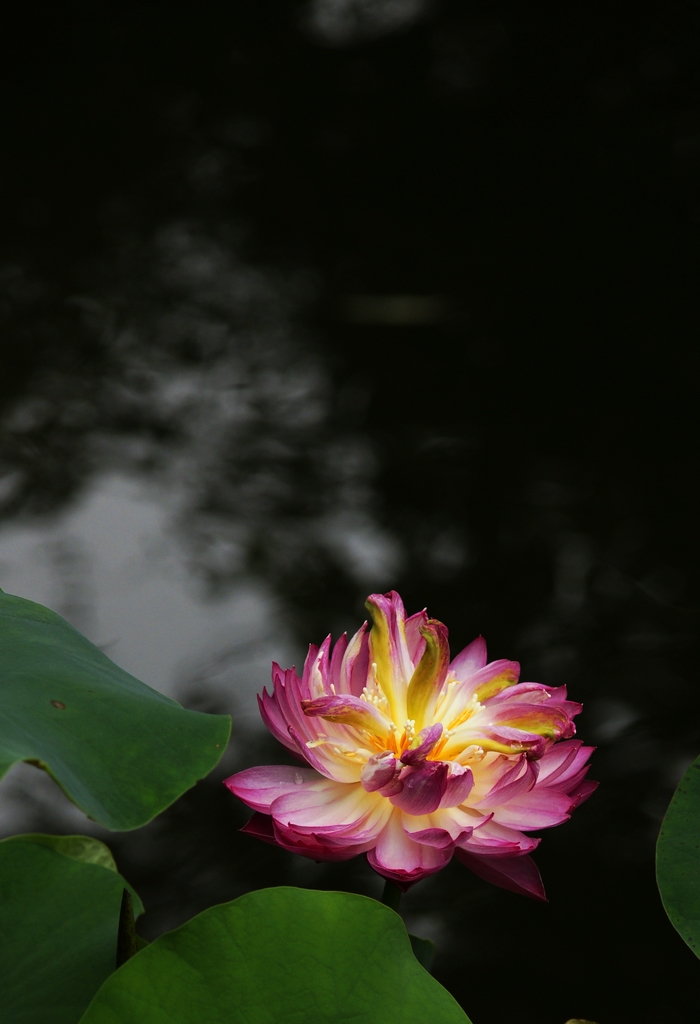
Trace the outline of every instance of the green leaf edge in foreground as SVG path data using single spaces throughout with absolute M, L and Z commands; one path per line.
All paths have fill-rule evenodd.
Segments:
M 103 983 L 79 1024 L 189 1024 L 194 1020 L 240 1020 L 250 1024 L 370 1024 L 383 1020 L 399 1020 L 404 1024 L 423 1024 L 426 1019 L 439 1020 L 441 1024 L 470 1024 L 466 1015 L 453 998 L 415 959 L 402 918 L 381 903 L 355 894 L 283 887 L 259 890 L 204 911 L 179 928 L 156 939 Z
M 82 835 L 57 835 L 36 833 L 14 835 L 0 840 L 0 847 L 17 842 L 28 843 L 45 847 L 60 855 L 84 864 L 88 864 L 109 870 L 119 876 L 123 885 L 132 895 L 135 918 L 144 913 L 144 908 L 140 898 L 128 881 L 121 876 L 111 852 L 105 844 L 93 837 Z
M 90 841 L 85 844 L 88 860 L 74 855 L 78 847 L 73 844 L 73 854 L 60 853 L 48 840 L 63 838 L 48 836 L 16 836 L 0 841 L 0 987 L 2 1024 L 76 1024 L 100 986 L 115 971 L 119 912 L 125 887 L 132 893 L 135 912 L 140 914 L 143 909 L 140 899 L 118 872 L 91 860 Z
M 118 873 L 117 865 L 109 848 L 102 842 L 94 837 L 82 835 L 58 835 L 34 833 L 28 833 L 9 837 L 10 840 L 22 840 L 46 846 L 63 855 L 81 862 L 95 864 Z
M 689 767 L 682 778 L 672 798 L 662 823 L 656 849 L 656 868 L 658 885 L 664 909 L 674 927 L 696 956 L 700 957 L 700 756 Z
M 148 823 L 214 768 L 229 742 L 230 717 L 187 710 L 118 667 L 109 658 L 56 613 L 36 603 L 0 592 L 0 700 L 4 708 L 0 724 L 0 778 L 19 761 L 27 761 L 45 770 L 73 802 L 90 817 L 112 830 L 130 830 Z
M 435 953 L 435 944 L 432 940 L 413 935 L 409 933 L 409 939 L 413 953 L 417 960 L 426 971 L 430 972 L 432 967 Z

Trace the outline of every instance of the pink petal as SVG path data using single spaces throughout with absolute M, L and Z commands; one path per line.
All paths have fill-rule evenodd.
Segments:
M 367 684 L 370 664 L 369 635 L 367 631 L 368 624 L 366 621 L 349 642 L 341 667 L 342 687 L 342 692 L 347 692 L 359 697 Z
M 497 741 L 507 744 L 517 740 L 518 733 L 523 737 L 522 742 L 528 744 L 535 741 L 535 748 L 540 747 L 536 740 L 540 737 L 552 741 L 569 738 L 575 730 L 573 723 L 560 705 L 525 704 L 517 702 L 511 706 L 507 701 L 496 706 L 491 717 L 489 729 L 485 730 L 485 738 L 491 736 Z
M 463 681 L 485 666 L 487 661 L 487 652 L 486 643 L 483 637 L 479 636 L 466 647 L 454 658 L 449 667 L 459 681 Z
M 579 714 L 582 710 L 582 704 L 573 701 L 567 700 L 567 689 L 564 685 L 554 688 L 545 687 L 549 692 L 549 699 L 552 704 L 556 703 L 565 710 L 567 715 L 572 718 Z M 538 684 L 528 684 L 533 686 Z
M 426 609 L 407 618 L 405 625 L 406 639 L 410 660 L 415 667 L 421 657 L 425 648 L 425 639 L 421 634 L 421 628 L 427 624 L 428 620 Z
M 361 821 L 345 825 L 323 826 L 308 825 L 304 826 L 293 823 L 284 823 L 273 817 L 273 824 L 277 832 L 296 842 L 305 843 L 309 838 L 330 848 L 337 849 L 363 846 L 358 852 L 364 852 L 376 842 L 378 828 L 361 828 Z
M 373 624 L 370 634 L 371 661 L 376 665 L 376 676 L 378 684 L 389 704 L 392 720 L 400 724 L 407 718 L 405 699 L 407 682 L 413 673 L 413 665 L 409 657 L 405 633 L 405 611 L 400 597 L 396 592 L 392 591 L 385 595 L 371 594 L 365 605 L 372 614 Z
M 501 659 L 490 663 L 472 675 L 468 680 L 471 693 L 475 693 L 478 700 L 483 703 L 502 691 L 518 683 L 520 666 L 518 662 Z
M 505 803 L 524 792 L 528 792 L 535 786 L 538 776 L 537 765 L 522 755 L 511 768 L 502 774 L 494 786 L 483 796 L 477 801 L 473 801 L 474 806 L 486 805 L 492 808 Z
M 329 654 L 331 642 L 331 638 L 329 634 L 318 649 L 314 645 L 310 645 L 309 652 L 305 661 L 302 677 L 301 695 L 307 699 L 313 699 L 331 693 L 329 674 L 330 676 Z
M 311 700 L 302 700 L 301 704 L 304 714 L 308 717 L 319 717 L 329 721 L 366 730 L 380 736 L 388 736 L 388 720 L 373 704 L 348 694 L 327 696 Z
M 382 797 L 390 798 L 400 793 L 403 789 L 403 782 L 401 781 L 398 773 L 396 773 L 393 778 L 383 785 L 378 792 L 379 792 Z
M 275 686 L 275 694 L 281 717 L 286 722 L 288 734 L 297 745 L 298 753 L 305 757 L 305 740 L 316 738 L 319 728 L 304 717 L 301 707 L 301 689 L 302 683 L 294 670 L 286 670 L 283 684 Z
M 474 777 L 470 768 L 453 764 L 452 773 L 448 776 L 445 791 L 440 802 L 440 808 L 456 807 L 466 800 L 472 790 L 474 783 Z
M 413 841 L 404 830 L 401 823 L 401 816 L 397 813 L 390 818 L 379 836 L 375 847 L 367 852 L 367 858 L 372 868 L 385 878 L 390 878 L 398 884 L 407 887 L 420 879 L 436 872 L 448 863 L 452 855 L 452 849 L 443 850 Z
M 457 848 L 455 855 L 466 867 L 483 879 L 502 888 L 518 893 L 543 902 L 547 902 L 541 876 L 534 862 L 529 856 L 483 858 Z
M 408 749 L 402 754 L 400 759 L 403 764 L 410 765 L 415 765 L 425 760 L 429 753 L 432 751 L 439 741 L 443 731 L 443 724 L 439 722 L 422 730 L 416 738 L 419 741 L 416 746 Z
M 263 721 L 268 729 L 276 739 L 289 749 L 298 754 L 297 746 L 289 735 L 287 724 L 281 713 L 277 700 L 267 692 L 267 688 L 263 688 L 262 694 L 257 697 L 259 710 Z
M 540 839 L 525 835 L 516 829 L 502 825 L 493 820 L 493 816 L 489 816 L 480 824 L 475 827 L 471 835 L 457 840 L 459 846 L 463 849 L 481 856 L 497 856 L 512 855 L 531 852 L 539 845 Z
M 276 841 L 287 849 L 320 859 L 345 859 L 372 848 L 392 812 L 391 805 L 379 796 L 366 793 L 361 786 L 347 786 L 322 779 L 315 784 L 282 796 L 272 804 L 271 809 Z
M 453 840 L 463 840 L 492 820 L 493 814 L 484 814 L 471 808 L 457 807 L 441 808 L 421 818 L 414 817 L 411 822 L 411 828 L 417 829 L 418 827 L 429 828 L 433 827 L 443 829 L 451 835 Z
M 544 687 L 549 691 L 550 699 L 561 703 L 562 702 L 566 701 L 567 695 L 567 688 L 564 684 L 558 687 Z M 531 685 L 536 686 L 542 684 L 529 683 L 525 685 Z
M 280 765 L 275 766 L 255 767 L 239 772 L 224 780 L 224 785 L 247 805 L 258 811 L 268 812 L 273 801 L 282 795 L 319 780 L 319 776 L 313 769 Z
M 552 740 L 565 739 L 569 738 L 573 725 L 561 704 L 527 704 L 516 702 L 512 706 L 505 700 L 494 709 L 492 720 L 493 725 L 503 725 L 529 733 L 540 735 Z
M 324 777 L 339 783 L 358 783 L 360 772 L 360 765 L 334 753 L 331 744 L 324 744 L 314 747 L 308 745 L 303 736 L 290 726 L 290 735 L 297 743 L 304 759 Z
M 385 594 L 372 594 L 367 599 L 366 606 L 372 615 L 374 625 L 370 635 L 370 646 L 374 654 L 374 645 L 380 638 L 380 634 L 386 629 L 385 642 L 389 645 L 387 653 L 391 654 L 391 659 L 404 680 L 410 678 L 413 668 L 408 652 L 406 639 L 405 626 L 406 619 L 404 606 L 399 594 L 393 590 Z
M 310 696 L 306 691 L 306 680 L 313 664 L 317 660 L 319 652 L 319 645 L 314 644 L 310 644 L 307 653 L 302 671 L 301 680 L 303 687 L 303 692 L 305 696 Z
M 564 793 L 554 790 L 537 788 L 515 797 L 505 804 L 491 807 L 494 812 L 494 818 L 499 823 L 520 830 L 532 830 L 554 826 L 568 820 L 572 806 L 572 799 Z
M 486 751 L 510 755 L 526 752 L 530 757 L 539 758 L 546 752 L 551 742 L 539 734 L 525 732 L 519 729 L 499 724 L 494 725 L 484 721 L 471 726 L 468 722 L 462 731 L 455 730 L 442 753 L 454 760 L 459 754 L 459 749 L 468 743 L 475 743 Z
M 275 837 L 272 819 L 269 815 L 257 812 L 255 812 L 244 826 L 239 831 L 253 836 L 273 845 L 277 845 Z
M 590 780 L 585 780 L 578 785 L 574 790 L 569 792 L 568 794 L 572 801 L 572 809 L 578 806 L 590 797 L 600 784 L 596 781 Z
M 421 727 L 423 722 L 432 720 L 438 696 L 446 677 L 449 661 L 448 629 L 437 620 L 428 620 L 427 624 L 420 629 L 426 643 L 422 656 L 410 679 L 407 692 L 407 715 Z
M 388 751 L 381 754 L 377 754 L 370 757 L 362 769 L 360 775 L 361 783 L 366 791 L 371 792 L 381 789 L 395 778 L 397 762 L 395 757 Z
M 325 839 L 320 839 L 313 835 L 299 835 L 294 830 L 277 825 L 270 816 L 256 812 L 240 831 L 263 841 L 301 855 L 323 861 L 342 861 L 350 859 L 367 850 L 371 844 L 361 843 L 344 845 Z
M 557 743 L 551 746 L 538 763 L 539 773 L 538 785 L 548 787 L 558 780 L 568 778 L 570 774 L 569 770 L 572 766 L 582 745 L 581 740 L 569 740 Z
M 500 786 L 509 784 L 524 771 L 524 763 L 527 759 L 527 754 L 522 754 L 512 757 L 489 754 L 484 760 L 474 765 L 474 788 L 470 797 L 470 805 L 477 806 L 489 796 L 495 790 Z
M 276 844 L 289 851 L 320 861 L 345 861 L 367 851 L 372 845 L 374 840 L 364 843 L 351 843 L 343 844 L 329 838 L 312 834 L 301 834 L 292 827 L 282 826 L 273 821 L 274 839 Z
M 540 763 L 540 779 L 542 784 L 556 788 L 566 790 L 568 786 L 580 781 L 582 774 L 587 767 L 586 762 L 595 749 L 594 747 L 583 746 L 579 740 L 558 743 L 547 753 Z M 563 771 L 558 771 L 554 768 L 550 773 L 549 768 L 555 756 L 568 753 L 571 744 L 575 744 L 576 751 L 573 759 L 567 761 Z
M 299 786 L 282 794 L 271 804 L 270 813 L 279 824 L 321 832 L 346 827 L 354 831 L 378 830 L 392 811 L 390 805 L 378 795 L 367 793 L 360 784 L 348 785 L 317 778 L 311 785 Z
M 393 805 L 400 808 L 407 813 L 417 815 L 426 814 L 437 809 L 445 792 L 447 783 L 448 765 L 442 762 L 426 762 L 419 768 L 406 767 L 401 773 L 400 780 L 403 784 L 402 790 L 390 798 Z
M 406 829 L 407 834 L 413 841 L 441 849 L 454 848 L 455 841 L 448 831 L 438 828 L 430 828 L 414 832 L 409 829 Z
M 329 673 L 329 683 L 336 693 L 345 693 L 343 684 L 344 682 L 343 675 L 341 671 L 342 664 L 348 645 L 348 640 L 347 633 L 343 633 L 332 649 Z
M 418 816 L 402 814 L 402 826 L 411 839 L 417 842 L 443 849 L 457 845 L 464 845 L 481 822 L 479 817 L 461 812 L 454 813 L 447 810 L 439 810 L 430 814 Z
M 503 701 L 514 702 L 521 701 L 534 704 L 551 702 L 561 706 L 562 701 L 553 696 L 558 691 L 541 684 L 530 682 L 516 684 L 503 690 L 489 698 L 490 704 L 494 705 Z M 557 689 L 566 691 L 563 686 Z

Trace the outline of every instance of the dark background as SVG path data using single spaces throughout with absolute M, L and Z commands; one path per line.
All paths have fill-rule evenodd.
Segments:
M 697 1020 L 698 963 L 665 919 L 654 882 L 654 843 L 661 816 L 680 774 L 700 748 L 695 640 L 698 620 L 694 423 L 697 418 L 697 255 L 699 222 L 698 3 L 629 4 L 315 2 L 29 6 L 5 34 L 1 250 L 0 472 L 8 481 L 1 513 L 20 522 L 61 509 L 108 465 L 156 479 L 189 446 L 196 431 L 207 457 L 185 462 L 183 534 L 196 573 L 217 593 L 245 572 L 267 580 L 300 644 L 360 624 L 364 597 L 375 586 L 398 588 L 411 612 L 425 606 L 449 626 L 455 651 L 482 632 L 494 657 L 521 658 L 526 677 L 568 688 L 585 706 L 579 735 L 598 745 L 592 774 L 602 785 L 569 823 L 546 834 L 537 856 L 551 902 L 543 906 L 488 887 L 456 864 L 413 889 L 405 903 L 408 922 L 439 940 L 435 972 L 477 1024 L 562 1024 L 570 1015 L 615 1024 Z M 142 928 L 150 936 L 215 902 L 262 885 L 296 884 L 380 891 L 365 863 L 321 868 L 237 835 L 245 816 L 220 786 L 220 777 L 243 765 L 277 760 L 274 745 L 239 734 L 216 778 L 201 784 L 152 827 L 109 841 L 149 910 Z M 243 369 L 234 390 L 247 402 L 248 420 L 219 428 L 196 404 L 160 402 L 159 382 L 177 373 L 218 372 L 233 357 Z M 392 554 L 364 550 L 363 579 L 342 556 L 345 527 L 372 520 Z

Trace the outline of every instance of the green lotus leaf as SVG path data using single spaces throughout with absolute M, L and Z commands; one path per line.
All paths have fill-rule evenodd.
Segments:
M 430 972 L 435 954 L 435 945 L 433 941 L 428 939 L 419 937 L 409 933 L 409 938 L 414 956 L 425 969 Z
M 671 801 L 663 821 L 657 843 L 656 860 L 657 880 L 663 904 L 670 921 L 696 955 L 700 957 L 700 757 L 688 769 L 681 780 Z
M 124 888 L 131 888 L 114 869 L 58 852 L 46 841 L 63 837 L 23 836 L 0 841 L 0 987 L 1 1019 L 4 1024 L 75 1024 L 100 986 L 116 967 L 117 937 L 120 910 Z M 140 899 L 131 889 L 135 914 L 144 911 Z M 86 839 L 86 850 L 92 841 L 87 837 L 68 837 Z
M 149 822 L 214 767 L 226 747 L 230 729 L 229 717 L 190 711 L 129 675 L 58 615 L 41 605 L 0 592 L 0 702 L 4 710 L 0 720 L 0 778 L 18 761 L 28 761 L 47 771 L 72 801 L 95 820 L 112 830 L 129 830 Z
M 283 887 L 256 891 L 229 903 L 210 908 L 176 930 L 155 940 L 105 982 L 81 1020 L 81 1024 L 189 1024 L 193 1021 L 236 1021 L 255 1024 L 375 1024 L 379 1021 L 399 1021 L 403 1024 L 425 1024 L 426 1019 L 446 1024 L 469 1024 L 468 1018 L 448 992 L 420 966 L 412 952 L 403 920 L 386 906 L 362 896 L 339 892 L 322 892 Z
M 95 864 L 116 872 L 118 870 L 111 851 L 105 844 L 93 837 L 81 835 L 54 835 L 34 833 L 29 833 L 11 838 L 35 843 L 50 848 L 63 855 L 87 863 Z

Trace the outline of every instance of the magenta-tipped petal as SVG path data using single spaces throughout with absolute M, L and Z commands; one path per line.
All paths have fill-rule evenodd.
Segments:
M 360 697 L 367 683 L 370 661 L 368 623 L 365 622 L 350 641 L 344 655 L 341 669 L 342 687 L 343 692 L 348 692 L 355 696 Z
M 310 700 L 302 700 L 301 704 L 304 714 L 308 717 L 320 717 L 328 721 L 344 724 L 371 731 L 378 735 L 386 736 L 388 729 L 388 720 L 375 706 L 350 694 L 326 696 Z
M 520 830 L 531 830 L 545 828 L 560 824 L 568 819 L 573 806 L 573 801 L 567 794 L 551 790 L 541 790 L 536 787 L 526 793 L 520 794 L 498 808 L 495 814 L 499 823 Z
M 520 670 L 520 666 L 518 662 L 501 659 L 488 664 L 468 678 L 468 684 L 470 689 L 482 703 L 509 688 L 517 684 Z
M 403 764 L 410 765 L 416 765 L 424 761 L 440 740 L 443 731 L 443 727 L 442 723 L 438 722 L 422 730 L 416 738 L 417 744 L 404 751 L 400 759 Z
M 419 662 L 425 648 L 426 642 L 421 630 L 427 625 L 428 619 L 427 612 L 424 610 L 407 618 L 405 624 L 406 641 L 410 658 L 414 666 Z
M 450 668 L 458 680 L 465 680 L 484 667 L 487 662 L 487 650 L 486 643 L 483 637 L 479 636 L 458 654 L 450 664 Z
M 448 776 L 445 791 L 443 795 L 439 806 L 442 808 L 456 807 L 466 801 L 473 788 L 474 782 L 474 778 L 473 773 L 470 768 L 456 765 L 453 773 Z
M 272 818 L 268 815 L 259 812 L 255 812 L 244 826 L 239 831 L 269 843 L 273 845 L 277 845 Z
M 408 767 L 403 770 L 399 778 L 403 785 L 402 791 L 391 797 L 392 804 L 406 812 L 415 815 L 420 815 L 430 813 L 438 808 L 446 789 L 448 766 L 442 762 L 425 762 L 422 766 L 415 768 Z
M 432 720 L 436 704 L 446 677 L 449 661 L 449 649 L 447 629 L 443 624 L 434 620 L 428 620 L 427 624 L 421 628 L 421 633 L 425 640 L 425 646 L 421 658 L 411 676 L 406 693 L 406 705 L 408 717 L 418 723 L 418 727 L 422 728 L 425 723 Z
M 393 780 L 396 774 L 397 766 L 396 758 L 389 752 L 371 756 L 362 769 L 360 775 L 360 779 L 364 788 L 368 792 L 380 790 Z
M 299 787 L 313 782 L 318 776 L 311 768 L 281 766 L 255 767 L 238 773 L 224 780 L 224 785 L 249 806 L 258 811 L 268 812 L 272 803 L 280 796 L 295 791 Z
M 482 857 L 476 856 L 461 849 L 456 849 L 455 855 L 467 868 L 484 880 L 505 889 L 543 902 L 547 901 L 540 873 L 535 864 L 529 856 L 503 857 Z
M 442 849 L 414 841 L 402 827 L 400 815 L 396 814 L 391 817 L 380 834 L 374 847 L 367 852 L 367 857 L 370 864 L 379 874 L 407 887 L 420 879 L 436 872 L 448 863 L 452 855 L 452 849 Z
M 439 849 L 453 849 L 455 845 L 455 841 L 448 831 L 438 828 L 432 828 L 416 831 L 407 831 L 407 833 L 412 840 L 421 844 L 433 846 Z
M 572 800 L 572 809 L 577 807 L 591 796 L 594 791 L 598 788 L 599 782 L 591 780 L 583 780 L 569 795 Z
M 360 843 L 343 845 L 329 841 L 327 837 L 322 838 L 316 834 L 305 834 L 294 828 L 282 826 L 275 821 L 273 825 L 276 844 L 287 850 L 318 861 L 324 861 L 337 862 L 351 859 L 359 854 L 366 852 L 369 844 Z
M 342 671 L 342 665 L 348 646 L 348 638 L 345 632 L 338 640 L 332 649 L 329 672 L 329 681 L 331 691 L 339 694 L 345 692 L 344 679 Z

